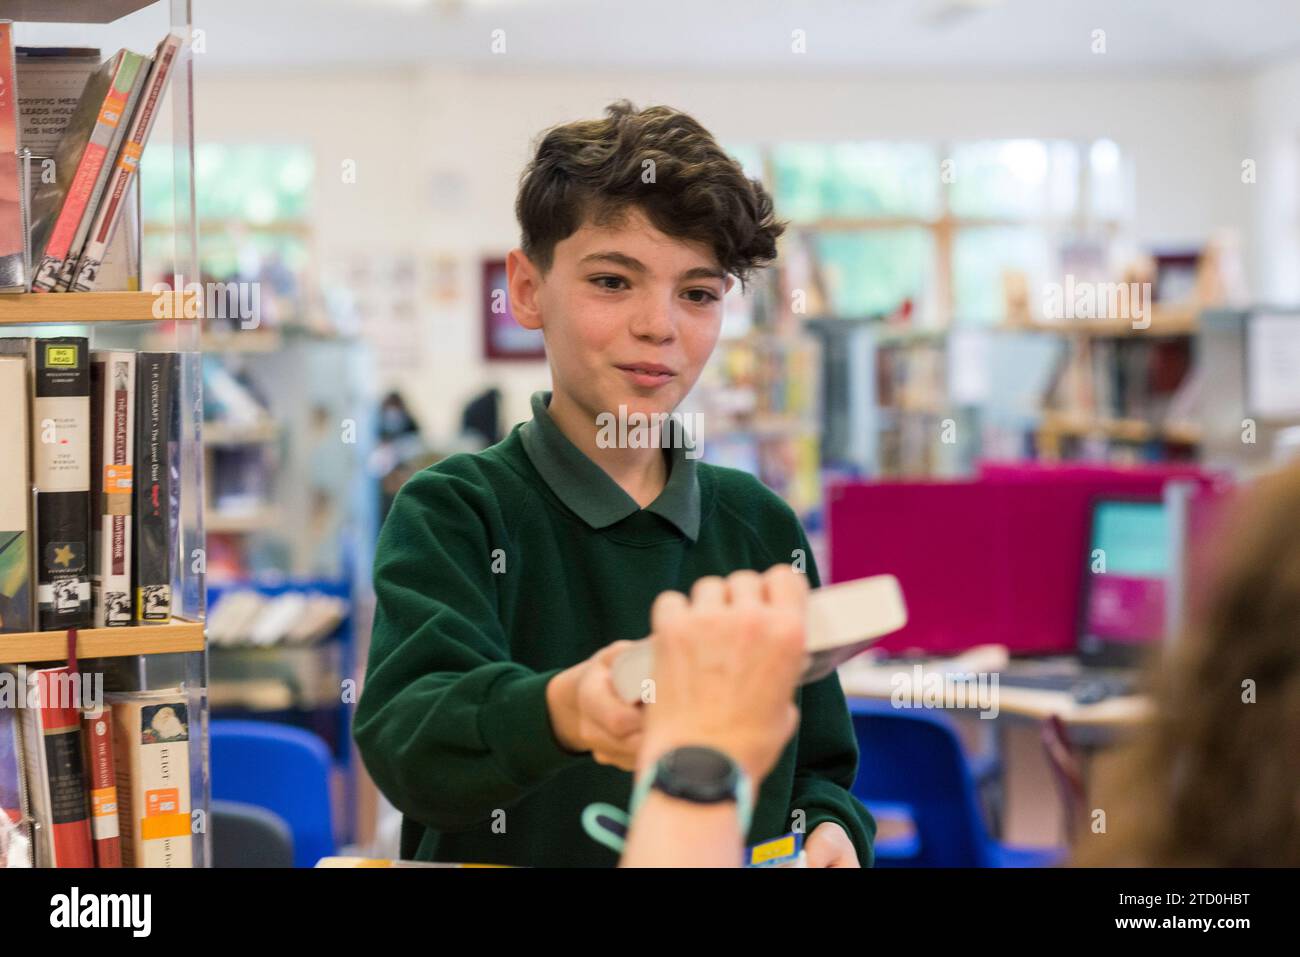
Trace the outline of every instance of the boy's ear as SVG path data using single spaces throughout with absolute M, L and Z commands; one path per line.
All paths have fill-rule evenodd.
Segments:
M 733 275 L 729 274 L 726 277 L 724 287 L 724 296 L 730 292 L 734 286 L 737 278 Z
M 518 324 L 527 329 L 542 329 L 542 324 L 539 295 L 542 278 L 540 271 L 520 248 L 512 249 L 506 258 L 507 284 L 511 311 Z

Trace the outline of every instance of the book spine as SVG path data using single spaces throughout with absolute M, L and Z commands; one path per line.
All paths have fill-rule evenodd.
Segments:
M 172 489 L 172 436 L 176 393 L 176 355 L 169 353 L 140 353 L 137 357 L 136 469 L 134 478 L 135 528 L 133 580 L 135 584 L 135 618 L 141 622 L 165 622 L 171 619 L 171 593 L 172 563 L 170 526 Z
M 101 102 L 96 121 L 76 167 L 66 195 L 55 219 L 33 281 L 33 292 L 50 292 L 55 290 L 63 261 L 67 256 L 108 153 L 114 132 L 121 122 L 142 57 L 124 51 L 118 55 L 109 89 Z
M 106 706 L 98 717 L 83 717 L 83 732 L 86 748 L 86 766 L 89 783 L 90 806 L 95 865 L 100 868 L 117 868 L 122 866 L 119 830 L 115 756 L 112 737 L 111 706 Z
M 22 731 L 16 708 L 0 708 L 0 814 L 7 819 L 15 834 L 25 842 L 25 848 L 12 840 L 0 848 L 0 867 L 33 867 L 29 810 L 26 786 L 27 773 L 23 750 Z
M 32 488 L 31 484 L 28 398 L 31 387 L 26 356 L 0 354 L 0 408 L 6 411 L 0 418 L 0 633 L 35 631 L 33 608 L 33 542 L 31 524 Z
M 92 355 L 93 423 L 92 497 L 94 538 L 92 565 L 92 587 L 95 627 L 117 627 L 130 625 L 132 621 L 131 579 L 132 487 L 136 356 L 129 352 L 97 352 Z
M 36 523 L 38 554 L 38 615 L 40 631 L 89 626 L 91 618 L 91 593 L 88 558 L 90 517 L 90 390 L 87 339 L 79 337 L 36 340 L 35 349 L 35 398 L 33 405 L 34 480 L 36 487 Z
M 79 713 L 74 703 L 63 699 L 69 694 L 71 673 L 67 667 L 42 670 L 29 674 L 28 680 L 35 683 L 38 707 L 24 710 L 27 754 L 39 753 L 38 783 L 32 786 L 42 788 L 43 805 L 49 817 L 36 823 L 46 832 L 41 844 L 48 856 L 39 866 L 64 867 L 94 867 Z
M 25 211 L 27 199 L 19 175 L 19 119 L 15 80 L 16 69 L 14 48 L 12 40 L 12 22 L 0 22 L 0 185 L 0 256 L 0 291 L 25 291 L 27 285 Z
M 124 867 L 186 868 L 192 866 L 192 838 L 190 796 L 188 714 L 184 698 L 149 695 L 141 699 L 114 698 L 112 709 L 119 799 L 122 809 L 119 817 Z
M 141 156 L 151 131 L 183 42 L 180 37 L 169 34 L 159 46 L 140 104 L 132 121 L 130 131 L 119 153 L 112 176 L 84 249 L 76 266 L 71 288 L 76 291 L 89 291 L 95 288 L 99 271 L 115 232 L 131 180 L 136 175 Z
M 107 186 L 116 166 L 116 160 L 132 121 L 149 72 L 150 61 L 137 54 L 127 54 L 136 63 L 127 98 L 122 108 L 119 121 L 113 126 L 105 151 L 105 155 L 87 199 L 74 235 L 60 268 L 56 282 L 56 291 L 69 291 L 78 262 L 92 228 Z

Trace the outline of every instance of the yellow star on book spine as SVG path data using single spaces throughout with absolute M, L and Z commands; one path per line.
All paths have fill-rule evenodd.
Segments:
M 69 566 L 74 556 L 72 546 L 65 546 L 56 548 L 55 553 L 54 563 L 62 565 L 66 567 Z

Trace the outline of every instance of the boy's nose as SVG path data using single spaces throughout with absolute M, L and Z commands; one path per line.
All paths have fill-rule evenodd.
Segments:
M 675 323 L 673 318 L 671 303 L 647 303 L 644 309 L 638 311 L 631 322 L 630 330 L 637 338 L 660 343 L 669 341 L 675 337 Z

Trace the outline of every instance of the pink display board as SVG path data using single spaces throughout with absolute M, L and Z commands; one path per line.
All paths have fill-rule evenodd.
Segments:
M 832 582 L 891 572 L 900 580 L 909 613 L 909 626 L 879 643 L 879 649 L 892 654 L 952 654 L 983 643 L 1005 644 L 1013 654 L 1067 653 L 1075 649 L 1080 610 L 1080 587 L 1092 502 L 1101 497 L 1159 498 L 1166 482 L 1177 477 L 1211 485 L 1210 477 L 1191 467 L 1116 468 L 1097 466 L 1019 464 L 983 464 L 976 479 L 966 481 L 854 482 L 832 484 L 827 493 Z

